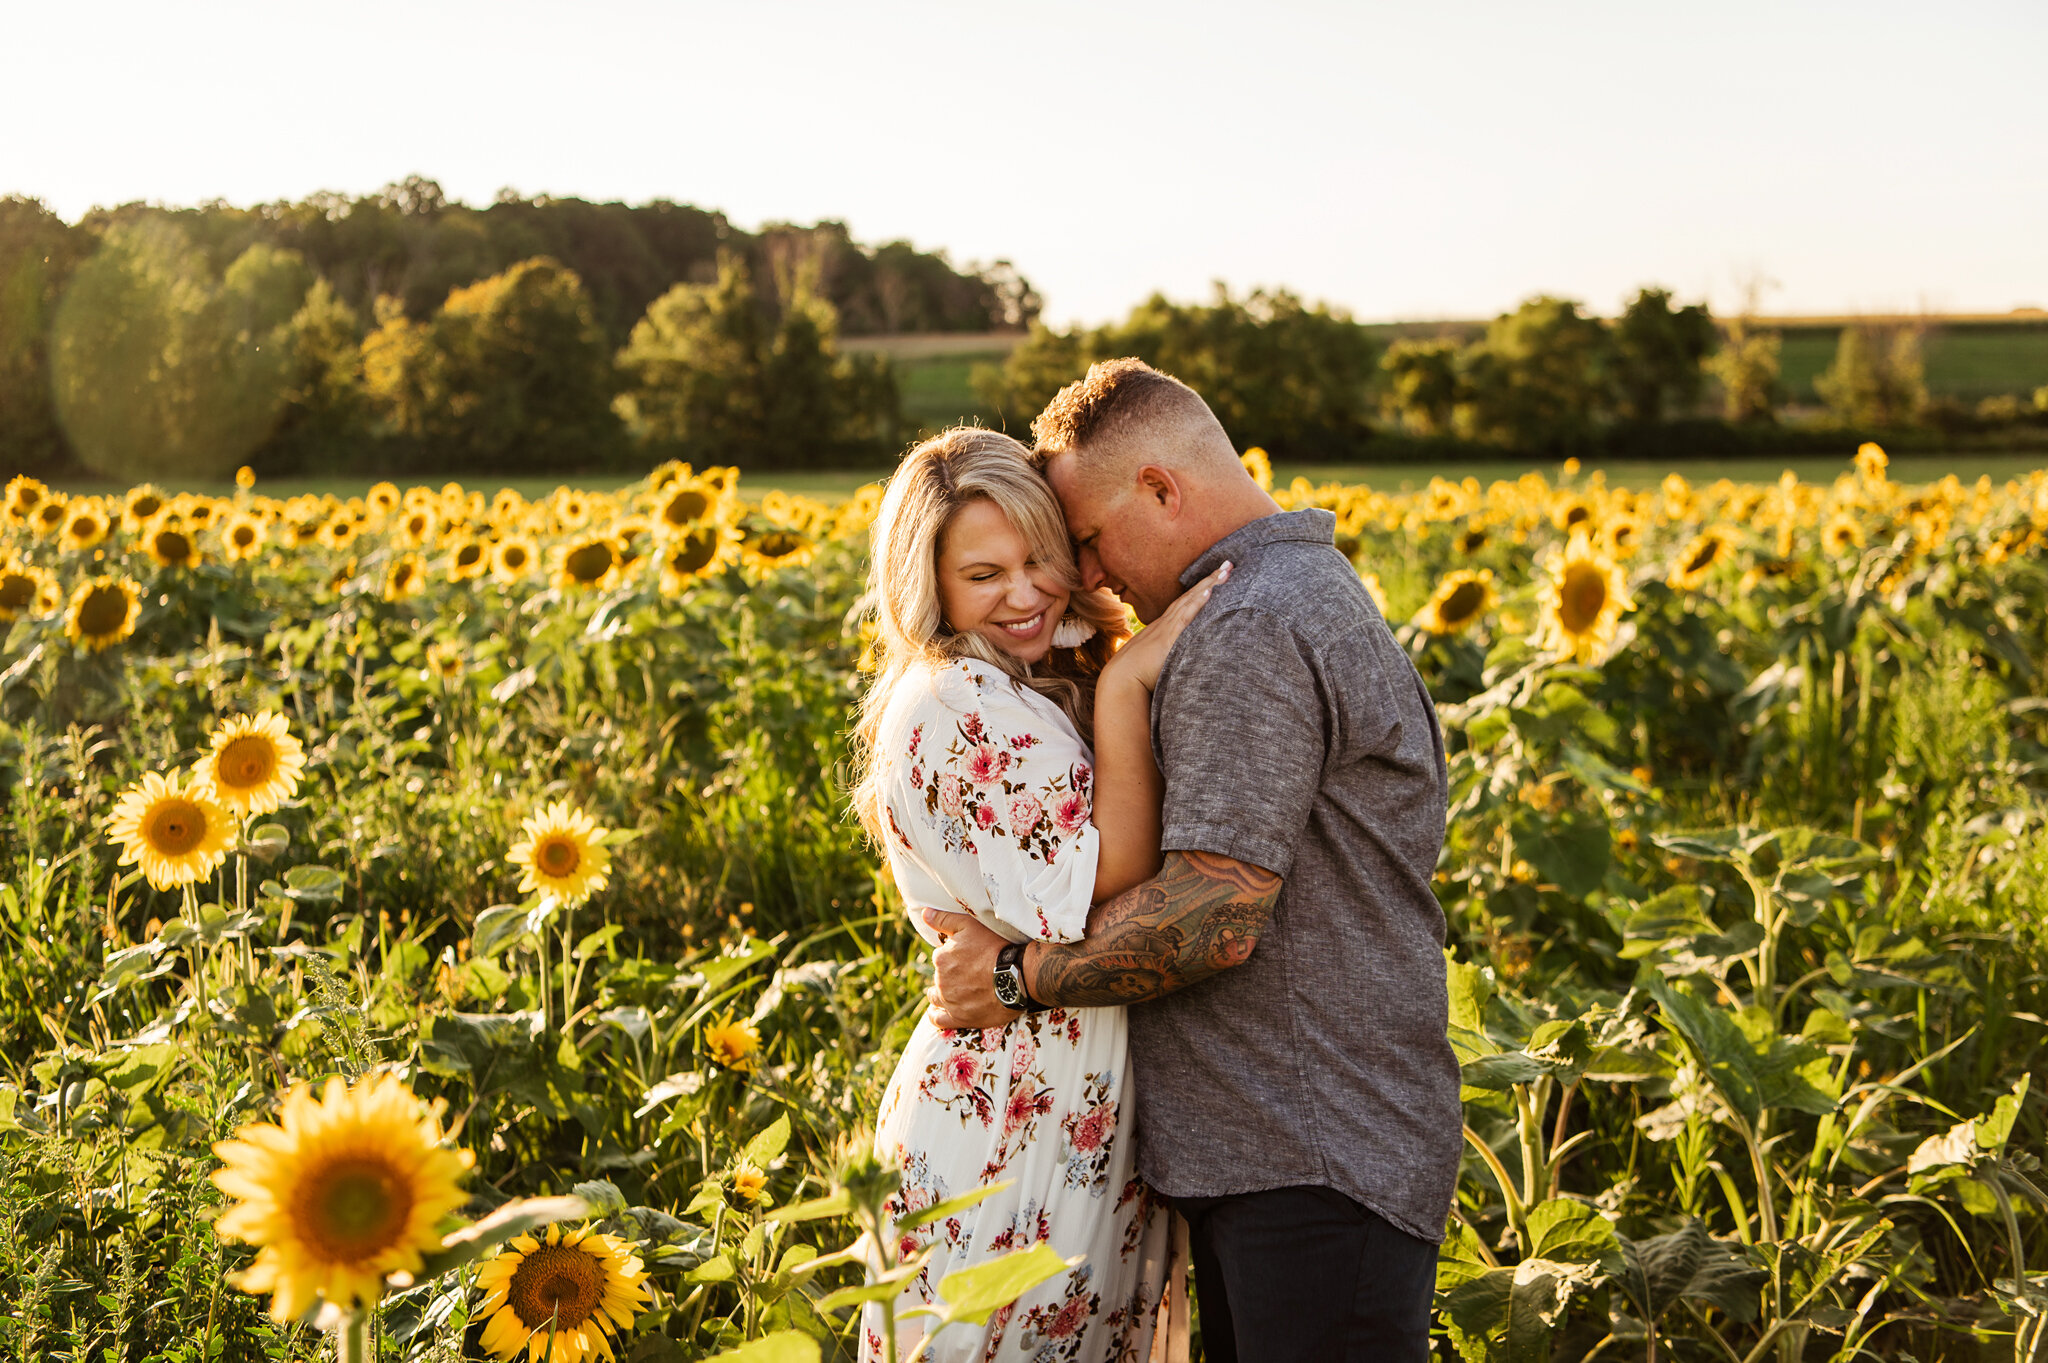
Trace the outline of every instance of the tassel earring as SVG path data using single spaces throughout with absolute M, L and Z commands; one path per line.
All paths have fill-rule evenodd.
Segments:
M 1097 626 L 1071 611 L 1058 619 L 1051 641 L 1053 647 L 1067 649 L 1078 648 L 1090 640 L 1099 632 Z

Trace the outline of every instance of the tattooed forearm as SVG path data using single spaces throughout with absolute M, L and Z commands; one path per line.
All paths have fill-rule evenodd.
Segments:
M 1283 885 L 1280 877 L 1259 867 L 1207 852 L 1169 852 L 1158 876 L 1095 908 L 1085 941 L 1065 945 L 1036 947 L 1028 964 L 1030 992 L 1040 1001 L 1071 1006 L 1115 1005 L 1148 1000 L 1178 990 L 1248 959 Z

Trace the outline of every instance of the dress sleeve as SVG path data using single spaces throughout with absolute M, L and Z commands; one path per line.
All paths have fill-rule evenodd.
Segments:
M 1009 940 L 1077 941 L 1085 934 L 1100 848 L 1092 812 L 1092 769 L 1085 749 L 1050 704 L 1019 693 L 1007 681 L 962 664 L 943 670 L 894 764 L 889 797 L 894 853 L 948 889 L 952 900 Z

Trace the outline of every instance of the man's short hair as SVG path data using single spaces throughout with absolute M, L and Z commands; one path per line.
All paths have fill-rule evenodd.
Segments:
M 1150 442 L 1164 438 L 1182 447 L 1192 462 L 1207 462 L 1220 452 L 1236 460 L 1227 435 L 1204 400 L 1189 386 L 1134 357 L 1095 362 L 1083 377 L 1062 389 L 1032 423 L 1035 458 L 1042 464 L 1056 454 L 1087 446 L 1091 465 L 1113 456 L 1138 436 Z

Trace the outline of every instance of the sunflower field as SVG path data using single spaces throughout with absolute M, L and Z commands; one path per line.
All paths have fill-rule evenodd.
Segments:
M 118 498 L 67 497 L 24 477 L 7 484 L 0 544 L 0 1254 L 0 1356 L 30 1360 L 854 1358 L 860 1301 L 895 1295 L 937 1226 L 975 1200 L 906 1207 L 866 1125 L 921 1006 L 929 968 L 844 801 L 849 706 L 862 684 L 862 563 L 878 487 L 838 505 L 743 488 L 735 471 L 667 465 L 633 486 L 544 497 L 380 484 L 355 497 L 208 497 L 140 487 Z M 1438 883 L 1465 1096 L 1467 1160 L 1438 1272 L 1438 1352 L 1482 1360 L 2035 1359 L 2048 1310 L 2048 1200 L 2040 1167 L 2048 973 L 2048 479 L 1898 486 L 1871 445 L 1830 485 L 1666 482 L 1639 493 L 1579 473 L 1397 493 L 1296 481 L 1281 504 L 1322 507 L 1437 697 L 1452 759 L 1452 807 Z M 1060 1265 L 1046 1249 L 939 1283 L 946 1321 L 977 1323 Z

